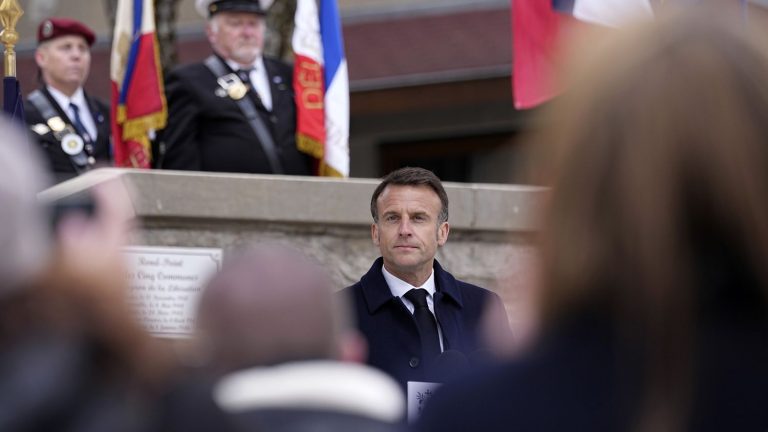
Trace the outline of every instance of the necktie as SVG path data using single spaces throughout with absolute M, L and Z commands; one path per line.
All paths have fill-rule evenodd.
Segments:
M 85 142 L 90 142 L 91 140 L 90 136 L 84 126 L 81 119 L 79 111 L 79 107 L 74 103 L 70 103 L 69 106 L 73 113 L 73 125 L 77 133 L 82 137 Z
M 433 361 L 441 352 L 436 320 L 434 316 L 427 306 L 427 290 L 419 288 L 413 288 L 403 296 L 414 304 L 414 317 L 417 325 L 421 340 L 423 357 L 428 363 Z
M 240 69 L 236 72 L 242 82 L 247 85 L 250 91 L 249 93 L 253 95 L 258 102 L 261 103 L 261 99 L 256 90 L 250 79 L 250 73 L 252 69 Z

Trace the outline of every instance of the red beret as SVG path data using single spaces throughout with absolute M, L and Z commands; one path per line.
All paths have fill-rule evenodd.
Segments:
M 61 18 L 51 18 L 41 22 L 38 28 L 38 44 L 60 37 L 70 35 L 82 36 L 91 47 L 95 40 L 95 34 L 91 29 L 82 23 L 73 19 Z

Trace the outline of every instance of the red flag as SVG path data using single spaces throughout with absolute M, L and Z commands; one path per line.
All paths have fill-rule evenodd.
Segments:
M 515 108 L 520 109 L 532 108 L 550 99 L 558 93 L 556 86 L 556 66 L 558 62 L 561 34 L 562 29 L 574 18 L 553 11 L 552 0 L 513 0 L 512 5 L 513 55 L 513 93 Z
M 118 0 L 116 21 L 112 51 L 111 73 L 113 93 L 112 100 L 112 132 L 113 136 L 115 165 L 123 167 L 149 168 L 151 155 L 150 150 L 150 139 L 154 131 L 165 126 L 167 118 L 167 110 L 155 31 L 153 0 Z

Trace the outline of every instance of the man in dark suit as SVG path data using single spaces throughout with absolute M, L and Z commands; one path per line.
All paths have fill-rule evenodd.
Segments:
M 106 104 L 88 96 L 82 88 L 88 76 L 91 59 L 90 49 L 96 39 L 92 30 L 80 22 L 64 18 L 51 18 L 42 22 L 38 29 L 38 45 L 35 56 L 43 86 L 29 95 L 25 103 L 25 115 L 26 121 L 48 159 L 51 169 L 60 181 L 87 171 L 99 163 L 110 164 L 110 134 L 109 109 Z
M 310 175 L 311 160 L 309 156 L 298 151 L 295 138 L 296 114 L 292 84 L 292 70 L 289 65 L 262 55 L 265 33 L 265 13 L 258 0 L 197 0 L 198 11 L 208 18 L 206 31 L 214 53 L 204 62 L 181 67 L 171 72 L 166 80 L 166 91 L 169 110 L 168 126 L 161 134 L 159 142 L 159 154 L 155 161 L 157 167 L 165 169 Z
M 450 363 L 458 367 L 462 363 L 454 361 L 456 356 L 474 358 L 484 347 L 479 336 L 482 315 L 494 307 L 496 313 L 488 316 L 503 317 L 492 324 L 507 333 L 509 329 L 501 300 L 497 295 L 479 287 L 457 280 L 435 260 L 436 250 L 447 242 L 449 232 L 447 195 L 439 179 L 432 172 L 419 168 L 404 168 L 388 174 L 374 192 L 371 201 L 371 212 L 374 222 L 371 229 L 373 242 L 379 247 L 381 255 L 360 281 L 342 291 L 339 295 L 352 297 L 357 313 L 357 325 L 369 341 L 369 363 L 393 376 L 404 388 L 408 381 L 444 381 L 446 371 L 439 371 L 448 350 L 454 355 Z

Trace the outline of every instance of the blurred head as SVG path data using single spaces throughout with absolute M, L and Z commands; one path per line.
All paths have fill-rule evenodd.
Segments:
M 407 167 L 395 171 L 386 176 L 375 190 L 371 200 L 371 213 L 374 220 L 371 229 L 373 243 L 379 247 L 386 269 L 396 276 L 413 284 L 421 284 L 431 272 L 435 255 L 438 247 L 446 243 L 449 231 L 448 216 L 448 200 L 447 195 L 439 179 L 430 171 L 420 168 Z
M 17 290 L 45 266 L 51 245 L 47 213 L 39 203 L 36 194 L 48 185 L 48 178 L 44 169 L 43 163 L 27 135 L 14 124 L 4 118 L 0 118 L 0 133 L 3 149 L 0 153 L 0 255 L 0 298 Z
M 583 57 L 585 66 L 579 69 L 568 93 L 552 113 L 555 126 L 543 139 L 553 144 L 546 182 L 553 186 L 546 230 L 547 289 L 544 307 L 549 316 L 559 316 L 573 306 L 606 301 L 610 306 L 632 305 L 685 307 L 699 288 L 702 265 L 725 252 L 739 259 L 754 276 L 762 275 L 764 250 L 768 245 L 768 87 L 768 57 L 763 46 L 752 39 L 742 27 L 688 10 L 685 15 L 660 19 L 657 23 L 618 35 L 595 54 Z
M 346 305 L 338 304 L 333 295 L 332 283 L 323 269 L 298 251 L 279 245 L 264 245 L 243 250 L 226 260 L 221 270 L 208 284 L 200 301 L 197 320 L 197 335 L 202 347 L 210 357 L 212 370 L 223 373 L 254 366 L 267 366 L 285 362 L 322 359 L 361 360 L 347 350 L 353 338 Z
M 541 146 L 551 146 L 545 180 L 552 188 L 544 234 L 544 283 L 542 309 L 545 325 L 557 326 L 573 316 L 598 315 L 615 324 L 625 339 L 646 350 L 649 386 L 676 388 L 657 401 L 662 405 L 685 391 L 685 380 L 697 326 L 736 316 L 765 319 L 768 280 L 764 263 L 768 250 L 768 56 L 765 44 L 750 36 L 743 25 L 688 8 L 683 15 L 660 18 L 657 22 L 620 34 L 605 35 L 594 52 L 582 56 L 567 92 L 550 113 L 553 128 L 542 137 Z
M 206 29 L 208 39 L 214 51 L 225 59 L 234 61 L 242 65 L 251 65 L 262 53 L 264 42 L 266 27 L 265 17 L 262 13 L 246 12 L 234 10 L 218 12 L 210 17 Z
M 91 58 L 90 48 L 96 39 L 92 30 L 78 21 L 61 18 L 53 18 L 43 21 L 40 25 L 38 31 L 38 47 L 35 54 L 35 59 L 40 70 L 43 81 L 48 85 L 68 95 L 73 94 L 75 90 L 84 84 L 89 74 Z

